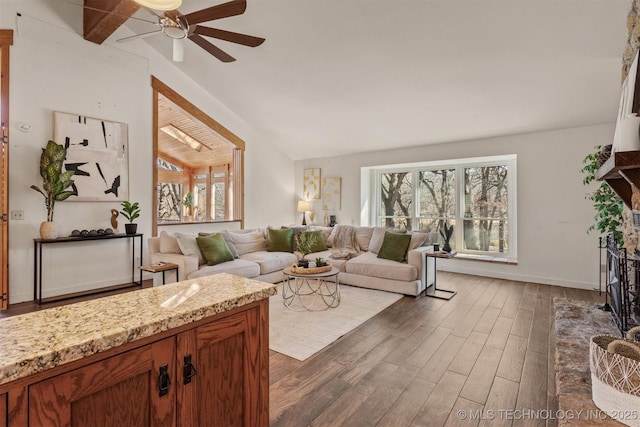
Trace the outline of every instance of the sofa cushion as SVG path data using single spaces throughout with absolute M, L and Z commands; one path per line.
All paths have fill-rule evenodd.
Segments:
M 378 253 L 382 245 L 384 238 L 386 230 L 381 227 L 374 227 L 371 238 L 369 243 L 368 250 L 376 254 Z
M 247 278 L 253 278 L 260 275 L 260 266 L 254 262 L 240 259 L 233 259 L 235 260 L 225 262 L 211 266 L 206 265 L 202 266 L 197 270 L 189 274 L 186 278 L 191 279 L 219 273 L 228 273 Z
M 390 260 L 377 258 L 377 255 L 371 252 L 366 252 L 346 262 L 346 272 L 366 276 L 403 281 L 410 281 L 418 279 L 418 271 L 415 266 L 407 263 L 402 263 Z
M 359 250 L 365 252 L 369 250 L 370 241 L 372 237 L 372 234 L 374 230 L 374 227 L 356 227 L 356 238 L 359 248 Z
M 193 233 L 188 233 L 176 232 L 175 235 L 182 254 L 190 256 L 197 256 L 199 265 L 206 263 L 200 250 L 196 241 L 197 234 Z
M 208 266 L 216 265 L 223 262 L 230 261 L 234 259 L 233 255 L 226 243 L 222 234 L 219 233 L 208 236 L 202 236 L 196 237 L 196 241 L 201 252 Z
M 386 232 L 380 249 L 378 253 L 378 258 L 387 259 L 399 262 L 404 262 L 406 255 L 412 236 L 409 234 L 399 234 L 390 232 Z
M 306 231 L 299 234 L 297 238 L 298 245 L 298 250 L 300 250 L 300 243 L 309 242 L 309 251 L 306 253 L 312 253 L 326 251 L 328 248 L 326 243 L 324 237 L 323 231 L 319 230 L 313 231 Z
M 425 232 L 410 232 L 411 238 L 408 250 L 412 250 L 417 248 L 421 246 L 428 240 L 429 234 Z
M 260 274 L 266 274 L 281 270 L 292 265 L 297 262 L 297 257 L 293 253 L 285 252 L 279 252 L 257 251 L 241 255 L 240 259 L 251 261 L 259 265 Z
M 293 235 L 293 229 L 289 228 L 281 229 L 276 229 L 268 228 L 268 242 L 267 251 L 272 252 L 293 252 L 293 245 L 292 241 Z
M 226 231 L 224 231 L 219 233 L 223 236 L 228 248 L 231 252 L 233 256 L 233 258 L 238 258 L 239 256 L 237 249 L 231 240 L 231 239 Z M 210 236 L 215 234 L 219 234 L 216 232 L 212 233 L 208 232 L 199 232 L 198 235 L 203 237 Z
M 177 238 L 173 235 L 163 230 L 160 234 L 160 241 L 159 248 L 160 252 L 165 254 L 169 253 L 182 254 L 181 250 L 178 244 Z
M 263 235 L 263 233 L 259 231 L 237 232 L 227 231 L 228 236 L 236 248 L 240 256 L 247 253 L 266 250 L 267 246 L 267 242 Z

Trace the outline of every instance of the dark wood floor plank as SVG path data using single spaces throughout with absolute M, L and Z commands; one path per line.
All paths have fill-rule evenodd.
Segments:
M 424 341 L 421 345 L 419 345 L 413 353 L 407 358 L 405 363 L 414 366 L 420 367 L 420 368 L 424 367 L 434 354 L 447 338 L 452 330 L 440 327 L 437 327 Z
M 398 346 L 385 357 L 385 360 L 391 363 L 395 363 L 399 365 L 403 364 L 406 360 L 427 338 L 430 335 L 435 331 L 435 327 L 429 326 L 421 326 L 402 342 L 397 345 Z
M 469 336 L 472 332 L 484 313 L 484 309 L 472 307 L 455 327 L 452 331 L 452 335 L 454 335 L 465 338 Z
M 527 339 L 516 335 L 510 335 L 504 350 L 496 375 L 503 378 L 516 382 L 520 380 L 522 373 L 528 341 Z
M 403 366 L 398 368 L 394 375 L 384 382 L 379 385 L 376 389 L 354 414 L 341 424 L 345 426 L 374 426 L 380 421 L 391 407 L 392 407 L 416 376 L 418 369 L 413 366 Z
M 389 336 L 377 345 L 372 350 L 368 352 L 347 368 L 343 372 L 340 376 L 345 382 L 352 384 L 356 383 L 369 372 L 377 366 L 381 360 L 394 349 L 396 348 L 399 343 L 400 338 L 392 336 Z
M 535 352 L 527 351 L 521 377 L 519 383 L 519 387 L 517 403 L 517 407 L 524 407 L 530 409 L 547 409 L 547 398 L 546 394 L 548 385 L 547 382 L 548 378 L 547 371 L 548 355 Z
M 474 331 L 490 334 L 500 314 L 501 309 L 496 307 L 488 306 L 481 317 L 478 321 L 474 328 Z
M 530 334 L 533 317 L 534 315 L 535 303 L 533 303 L 531 309 L 527 308 L 520 308 L 517 313 L 512 326 L 510 333 L 518 336 L 528 338 Z
M 329 426 L 341 424 L 351 417 L 379 386 L 381 383 L 385 383 L 398 369 L 398 366 L 390 363 L 382 362 L 377 365 L 376 369 L 371 371 L 360 380 L 357 384 L 346 389 L 344 393 L 338 397 L 320 414 L 312 421 L 311 425 L 316 426 Z
M 449 335 L 440 347 L 434 354 L 431 359 L 422 369 L 419 373 L 418 376 L 427 380 L 435 384 L 439 382 L 442 376 L 446 371 L 450 363 L 456 356 L 465 342 L 465 338 L 458 337 L 453 335 Z
M 450 413 L 467 378 L 467 377 L 450 371 L 446 371 L 424 404 L 420 409 L 413 421 L 412 426 L 423 426 L 428 427 L 443 426 L 449 417 Z
M 459 397 L 456 401 L 445 424 L 445 427 L 477 427 L 481 419 L 484 406 L 475 402 Z
M 434 390 L 436 384 L 425 379 L 416 377 L 401 394 L 395 402 L 389 409 L 384 416 L 376 426 L 379 427 L 386 427 L 409 426 L 426 400 Z
M 519 383 L 504 378 L 496 377 L 491 388 L 485 407 L 485 414 L 490 412 L 495 415 L 492 420 L 486 419 L 480 422 L 479 427 L 511 426 L 515 415 L 506 411 L 514 411 L 518 393 Z
M 502 350 L 490 347 L 485 345 L 480 354 L 459 396 L 483 405 L 487 398 L 497 370 L 502 354 Z
M 505 317 L 498 317 L 494 326 L 487 340 L 486 345 L 495 348 L 500 349 L 504 349 L 510 333 L 511 328 L 513 323 L 513 319 Z
M 488 335 L 483 333 L 474 331 L 467 339 L 461 349 L 450 364 L 449 366 L 449 370 L 464 375 L 469 375 L 475 364 L 480 353 L 485 345 Z

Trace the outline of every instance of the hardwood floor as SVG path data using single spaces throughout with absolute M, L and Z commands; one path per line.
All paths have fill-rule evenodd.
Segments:
M 304 362 L 270 351 L 270 414 L 272 426 L 551 426 L 558 424 L 553 418 L 548 420 L 528 410 L 556 410 L 553 335 L 553 296 L 601 303 L 605 299 L 596 292 L 450 273 L 439 272 L 438 285 L 459 292 L 451 301 L 405 297 Z M 40 305 L 32 303 L 15 304 L 0 314 L 0 318 L 90 298 L 82 298 Z
M 596 292 L 441 272 L 438 282 L 442 287 L 459 291 L 451 301 L 405 297 L 319 353 L 302 362 L 272 351 L 270 355 L 270 414 L 272 426 L 521 426 L 541 426 L 558 424 L 539 410 L 556 411 L 553 333 L 553 297 L 564 297 L 600 303 L 605 299 Z

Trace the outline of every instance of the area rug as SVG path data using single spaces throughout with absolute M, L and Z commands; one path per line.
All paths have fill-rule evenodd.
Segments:
M 589 360 L 589 348 L 590 338 L 595 335 L 606 334 L 621 336 L 615 325 L 610 313 L 600 310 L 595 303 L 568 300 L 563 298 L 554 298 L 555 316 L 555 340 L 556 348 L 555 359 L 556 393 L 558 400 L 559 411 L 573 411 L 584 416 L 573 419 L 560 419 L 558 425 L 565 426 L 622 425 L 607 417 L 595 417 L 587 418 L 587 414 L 598 414 L 598 409 L 593 402 L 591 396 L 591 384 Z
M 340 285 L 341 302 L 338 307 L 320 311 L 295 311 L 283 306 L 282 286 L 279 285 L 278 294 L 271 297 L 270 302 L 269 324 L 270 328 L 270 349 L 301 361 L 303 361 L 324 348 L 345 334 L 363 323 L 400 299 L 403 295 L 369 289 Z M 316 302 L 313 309 L 318 307 Z

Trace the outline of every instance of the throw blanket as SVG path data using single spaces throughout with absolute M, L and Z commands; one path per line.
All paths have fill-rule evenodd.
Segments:
M 351 225 L 343 225 L 339 224 L 335 226 L 330 235 L 327 243 L 332 247 L 334 254 L 334 258 L 348 258 L 359 253 L 355 230 L 355 226 Z

